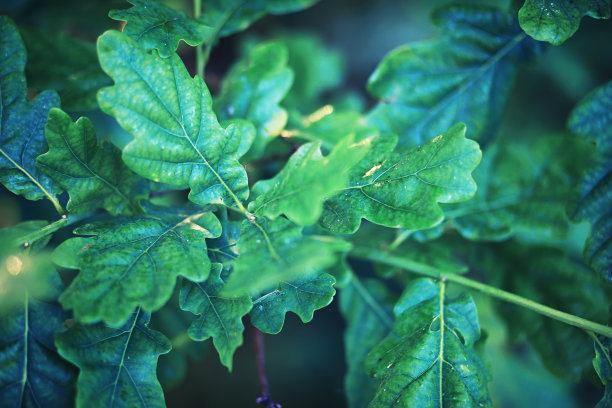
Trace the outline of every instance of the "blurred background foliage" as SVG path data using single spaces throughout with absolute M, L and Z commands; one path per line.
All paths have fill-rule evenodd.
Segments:
M 435 37 L 438 33 L 429 18 L 431 10 L 450 1 L 344 0 L 323 0 L 301 13 L 264 17 L 246 31 L 222 39 L 213 50 L 206 72 L 206 81 L 213 95 L 219 91 L 221 80 L 233 62 L 260 40 L 281 39 L 287 43 L 296 76 L 294 87 L 283 104 L 291 112 L 311 113 L 326 102 L 361 112 L 376 103 L 365 91 L 366 80 L 386 54 L 399 45 Z M 534 406 L 559 408 L 593 406 L 603 393 L 590 363 L 593 348 L 581 333 L 522 310 L 476 295 L 481 324 L 487 334 L 486 348 L 493 377 L 490 390 L 497 408 Z M 612 78 L 612 22 L 584 18 L 577 33 L 560 47 L 547 46 L 539 59 L 520 68 L 498 132 L 498 140 L 519 142 L 539 159 L 560 152 L 538 148 L 538 140 L 548 135 L 567 136 L 566 121 L 569 112 L 586 93 Z M 95 109 L 95 90 L 111 82 L 96 66 L 94 40 L 104 31 L 121 25 L 107 17 L 109 9 L 129 7 L 124 0 L 1 0 L 0 12 L 14 19 L 22 32 L 29 56 L 26 72 L 31 93 L 52 87 L 60 92 L 64 109 L 71 111 L 71 105 Z M 289 314 L 282 333 L 266 337 L 267 361 L 273 396 L 286 407 L 345 407 L 343 389 L 345 366 L 342 336 L 345 326 L 337 301 L 316 313 L 314 321 L 304 326 L 295 315 Z M 192 316 L 173 307 L 156 312 L 151 324 L 181 346 L 179 351 L 161 357 L 158 372 L 165 389 L 168 407 L 252 407 L 259 392 L 252 346 L 252 334 L 247 328 L 244 345 L 235 353 L 233 373 L 229 374 L 207 342 L 197 345 L 183 336 Z M 555 282 L 560 288 L 548 288 L 546 278 L 526 283 L 523 276 L 549 256 L 561 270 L 573 266 L 567 256 L 579 259 L 587 229 L 580 225 L 573 226 L 568 239 L 558 243 L 565 253 L 543 248 L 535 258 L 521 245 L 541 238 L 518 233 L 509 243 L 485 246 L 461 240 L 456 232 L 450 233 L 468 266 L 486 275 L 489 282 L 536 299 L 547 290 L 569 293 L 576 287 L 570 278 Z M 51 203 L 25 201 L 2 188 L 0 195 L 0 228 L 26 220 L 56 218 Z M 576 336 L 585 357 L 570 370 L 551 365 L 537 345 L 546 348 L 546 336 Z M 131 139 L 111 118 L 97 110 L 69 112 L 75 118 L 85 114 L 93 120 L 99 137 L 121 146 Z M 182 44 L 179 51 L 191 73 L 195 71 L 195 50 Z M 469 3 L 487 3 L 517 13 L 521 1 L 463 1 Z M 166 0 L 167 5 L 192 15 L 191 0 Z M 593 319 L 606 312 L 604 298 L 591 297 Z M 364 277 L 378 273 L 364 263 L 352 263 L 353 268 Z M 588 297 L 593 291 L 587 278 L 575 290 Z M 561 296 L 554 302 L 571 307 L 572 299 Z M 428 240 L 436 231 L 414 235 L 416 239 Z M 320 105 L 302 105 L 301 99 L 318 100 Z M 271 163 L 265 171 L 276 172 L 280 163 Z M 60 233 L 53 241 L 66 239 Z M 547 350 L 559 355 L 563 350 Z M 185 199 L 174 195 L 171 200 Z

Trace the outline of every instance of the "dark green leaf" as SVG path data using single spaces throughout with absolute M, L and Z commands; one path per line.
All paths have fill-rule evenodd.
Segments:
M 264 333 L 277 334 L 282 330 L 286 313 L 290 311 L 298 315 L 304 323 L 311 322 L 315 310 L 322 308 L 330 304 L 335 293 L 334 285 L 335 279 L 327 273 L 320 274 L 286 281 L 281 280 L 276 288 L 270 292 L 262 295 L 253 301 L 253 308 L 250 314 L 252 324 Z
M 232 205 L 248 198 L 248 189 L 246 172 L 237 160 L 240 139 L 236 133 L 228 133 L 219 125 L 211 107 L 212 103 L 210 93 L 200 77 L 191 78 L 180 58 L 176 55 L 163 59 L 154 54 L 148 54 L 126 35 L 116 31 L 108 31 L 98 40 L 98 51 L 102 67 L 116 82 L 113 87 L 102 89 L 98 94 L 98 100 L 102 110 L 114 116 L 121 126 L 133 134 L 135 139 L 126 146 L 123 152 L 123 158 L 127 165 L 138 174 L 155 181 L 180 186 L 188 186 L 192 189 L 188 198 L 198 204 L 213 203 Z
M 605 393 L 601 401 L 597 404 L 595 408 L 608 408 L 612 406 L 612 360 L 611 356 L 612 344 L 612 340 L 603 336 L 596 336 L 594 339 L 594 344 L 596 357 L 593 360 L 593 364 L 598 375 L 605 388 Z
M 430 406 L 451 407 L 493 407 L 487 388 L 488 377 L 486 368 L 474 349 L 474 345 L 481 335 L 476 309 L 471 297 L 467 295 L 451 300 L 445 296 L 445 284 L 428 279 L 418 279 L 408 286 L 393 309 L 396 319 L 392 332 L 367 356 L 366 367 L 372 376 L 381 381 L 370 407 L 411 407 Z
M 606 19 L 610 17 L 610 4 L 609 0 L 550 0 L 546 1 L 536 0 L 526 0 L 518 13 L 519 22 L 522 29 L 529 35 L 535 39 L 541 41 L 546 41 L 555 45 L 560 45 L 573 35 L 577 31 L 580 21 L 583 16 L 587 15 L 591 17 L 600 19 L 602 18 Z
M 163 392 L 156 376 L 156 366 L 159 355 L 170 351 L 171 346 L 167 338 L 160 333 L 148 328 L 149 314 L 137 309 L 121 327 L 113 328 L 100 323 L 93 325 L 82 325 L 77 323 L 66 332 L 56 336 L 56 344 L 61 356 L 79 367 L 80 373 L 77 382 L 77 390 L 76 407 L 102 407 L 106 408 L 123 407 L 165 407 Z
M 316 277 L 321 269 L 333 265 L 337 260 L 338 252 L 346 252 L 350 246 L 347 242 L 335 237 L 323 236 L 307 236 L 302 234 L 302 228 L 281 217 L 272 220 L 262 217 L 253 222 L 243 221 L 241 230 L 240 239 L 235 249 L 240 256 L 233 262 L 233 270 L 224 289 L 227 294 L 233 294 L 245 291 L 253 295 L 257 295 L 269 289 L 274 290 L 282 282 L 306 281 L 310 278 Z
M 222 230 L 216 218 L 211 212 L 197 212 L 181 210 L 164 209 L 140 216 L 115 218 L 109 221 L 86 225 L 77 229 L 74 233 L 92 236 L 81 252 L 79 265 L 80 273 L 60 298 L 62 306 L 74 310 L 75 318 L 85 323 L 92 323 L 101 320 L 112 325 L 123 324 L 137 305 L 149 312 L 161 308 L 171 296 L 177 276 L 180 275 L 197 282 L 205 280 L 209 276 L 210 267 L 205 239 L 219 236 Z
M 345 392 L 348 402 L 349 408 L 365 408 L 374 395 L 377 387 L 377 382 L 365 374 L 365 362 L 367 355 L 389 332 L 393 325 L 393 318 L 392 309 L 395 301 L 382 283 L 376 280 L 365 280 L 361 283 L 357 277 L 353 277 L 339 295 L 340 301 L 340 310 L 347 324 L 344 334 L 345 356 L 348 367 L 344 382 Z
M 257 135 L 254 142 L 252 155 L 260 155 L 268 142 L 281 133 L 287 121 L 287 112 L 278 105 L 287 93 L 293 81 L 293 72 L 287 65 L 287 49 L 283 44 L 276 42 L 260 44 L 252 50 L 247 57 L 237 63 L 226 76 L 223 82 L 219 96 L 214 101 L 215 110 L 220 120 L 227 120 L 233 118 L 247 119 L 257 127 Z
M 283 214 L 292 221 L 300 225 L 313 225 L 321 215 L 323 202 L 340 190 L 347 187 L 352 168 L 364 158 L 370 149 L 371 138 L 358 143 L 354 143 L 354 135 L 350 135 L 335 146 L 333 150 L 325 158 L 321 152 L 321 143 L 309 143 L 301 146 L 290 158 L 286 165 L 274 178 L 256 183 L 252 192 L 259 197 L 249 205 L 249 210 L 256 215 L 265 215 L 271 217 L 276 217 Z
M 437 202 L 454 202 L 469 199 L 476 191 L 476 186 L 470 174 L 480 161 L 481 153 L 477 143 L 465 138 L 465 125 L 457 124 L 443 134 L 436 137 L 427 143 L 405 154 L 392 153 L 397 141 L 393 135 L 383 135 L 373 140 L 369 155 L 365 158 L 352 170 L 350 185 L 324 204 L 324 213 L 319 223 L 334 232 L 352 233 L 358 230 L 362 217 L 378 224 L 396 228 L 421 229 L 433 226 L 442 221 L 444 215 Z
M 570 115 L 568 122 L 570 129 L 581 137 L 593 140 L 597 146 L 597 150 L 582 178 L 578 181 L 577 194 L 569 205 L 570 217 L 575 221 L 588 221 L 591 225 L 591 231 L 585 243 L 584 254 L 587 265 L 602 274 L 608 281 L 612 281 L 612 214 L 609 210 L 612 206 L 612 197 L 610 193 L 612 189 L 612 82 L 608 82 L 587 95 L 574 109 Z
M 94 44 L 73 38 L 64 33 L 59 34 L 38 30 L 22 30 L 21 32 L 27 50 L 28 58 L 25 70 L 29 86 L 36 89 L 54 89 L 59 93 L 62 108 L 69 111 L 82 110 L 91 110 L 97 108 L 96 93 L 102 87 L 111 85 L 112 81 L 101 69 L 97 59 L 96 49 Z
M 191 46 L 197 46 L 209 38 L 213 33 L 213 29 L 197 21 L 189 19 L 183 12 L 179 12 L 157 1 L 149 0 L 126 0 L 135 6 L 126 10 L 110 10 L 109 17 L 113 19 L 126 22 L 123 32 L 135 40 L 146 50 L 156 49 L 162 58 L 173 56 L 181 39 Z
M 397 134 L 400 138 L 399 145 L 401 149 L 419 144 L 444 131 L 456 122 L 466 122 L 472 139 L 485 142 L 495 132 L 511 90 L 516 70 L 517 61 L 533 51 L 535 44 L 521 30 L 511 16 L 493 8 L 478 6 L 452 5 L 436 10 L 432 18 L 442 31 L 442 35 L 436 39 L 400 47 L 386 56 L 369 79 L 368 92 L 382 101 L 369 113 L 369 120 L 383 131 Z
M 189 336 L 196 341 L 201 341 L 213 337 L 213 343 L 219 354 L 222 363 L 231 371 L 232 367 L 232 358 L 235 351 L 243 342 L 242 333 L 244 329 L 241 318 L 251 310 L 253 304 L 248 294 L 236 297 L 227 297 L 220 294 L 225 284 L 220 275 L 222 268 L 222 264 L 214 264 L 207 282 L 197 283 L 184 279 L 180 297 L 180 306 L 183 310 L 187 310 L 200 316 L 189 326 Z
M 13 193 L 21 195 L 30 200 L 38 200 L 46 196 L 58 207 L 56 196 L 61 191 L 60 187 L 35 167 L 35 158 L 47 150 L 47 146 L 44 136 L 44 126 L 50 109 L 59 105 L 59 98 L 54 92 L 46 91 L 40 94 L 30 103 L 27 99 L 27 90 L 25 76 L 23 72 L 26 61 L 26 52 L 14 23 L 7 17 L 0 15 L 0 182 Z
M 48 283 L 52 290 L 46 298 L 36 298 L 26 291 L 20 292 L 21 304 L 8 310 L 0 309 L 0 381 L 0 406 L 5 407 L 38 407 L 61 408 L 72 406 L 75 390 L 76 369 L 58 355 L 54 343 L 54 334 L 63 328 L 65 314 L 55 300 L 61 291 L 61 282 L 58 276 L 53 272 Z
M 37 166 L 69 193 L 70 199 L 66 207 L 69 212 L 84 213 L 101 207 L 114 214 L 124 213 L 137 214 L 141 212 L 137 200 L 147 195 L 147 183 L 127 168 L 121 159 L 121 151 L 108 143 L 100 147 L 92 123 L 88 118 L 82 117 L 74 124 L 70 117 L 59 109 L 51 109 L 46 127 L 46 138 L 49 145 L 49 152 L 37 158 Z

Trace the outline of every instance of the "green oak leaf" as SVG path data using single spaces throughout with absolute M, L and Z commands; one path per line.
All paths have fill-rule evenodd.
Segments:
M 225 77 L 221 87 L 220 95 L 214 99 L 214 106 L 220 120 L 226 120 L 234 118 L 248 119 L 257 127 L 257 135 L 254 142 L 252 155 L 260 155 L 268 142 L 281 133 L 287 121 L 287 112 L 278 105 L 287 93 L 293 81 L 293 72 L 287 65 L 287 48 L 279 42 L 271 42 L 259 45 L 250 51 L 249 55 L 234 65 Z
M 484 152 L 482 162 L 473 175 L 479 190 L 471 200 L 462 203 L 443 205 L 445 219 L 465 237 L 471 240 L 480 240 L 499 241 L 517 235 L 534 237 L 538 235 L 544 238 L 561 238 L 567 235 L 569 228 L 569 222 L 566 212 L 566 204 L 571 195 L 579 174 L 584 166 L 585 158 L 589 156 L 589 146 L 583 143 L 564 136 L 547 136 L 528 143 L 522 143 L 514 141 L 502 142 L 489 146 Z
M 273 218 L 283 214 L 292 221 L 300 225 L 313 225 L 321 215 L 323 202 L 348 185 L 352 168 L 364 158 L 369 151 L 371 139 L 367 139 L 355 144 L 353 135 L 349 135 L 335 146 L 327 156 L 323 156 L 321 150 L 321 142 L 304 144 L 293 154 L 280 172 L 272 179 L 257 182 L 253 188 L 253 193 L 257 196 L 256 200 L 249 204 L 249 211 L 256 215 L 265 215 Z
M 445 284 L 428 279 L 418 279 L 407 287 L 394 308 L 395 320 L 392 332 L 370 352 L 366 360 L 366 368 L 373 377 L 381 381 L 369 407 L 386 407 L 399 406 L 406 407 L 431 406 L 434 401 L 437 407 L 493 407 L 487 388 L 487 370 L 474 348 L 474 344 L 480 337 L 480 329 L 475 305 L 470 296 L 466 295 L 450 300 L 445 294 Z
M 347 326 L 344 333 L 345 357 L 348 366 L 344 381 L 345 392 L 349 408 L 365 408 L 374 395 L 378 384 L 379 383 L 365 374 L 365 361 L 368 353 L 375 346 L 390 332 L 393 326 L 393 315 L 392 310 L 396 300 L 389 292 L 383 283 L 374 279 L 360 281 L 354 274 L 348 284 L 339 292 L 340 310 L 346 322 Z
M 240 201 L 249 197 L 246 172 L 236 159 L 240 143 L 237 132 L 228 133 L 220 126 L 211 108 L 212 103 L 210 93 L 200 77 L 191 78 L 178 54 L 162 60 L 155 52 L 149 54 L 139 47 L 135 41 L 118 31 L 108 31 L 98 39 L 98 52 L 102 67 L 115 81 L 115 86 L 99 90 L 98 99 L 102 111 L 114 116 L 122 127 L 135 137 L 123 150 L 123 160 L 135 172 L 154 181 L 192 188 L 188 199 L 198 204 L 214 203 L 241 206 Z
M 585 173 L 578 182 L 577 191 L 568 206 L 570 216 L 573 221 L 588 221 L 591 225 L 591 230 L 584 247 L 585 262 L 596 271 L 602 274 L 607 281 L 612 281 L 612 217 L 610 210 L 612 203 L 612 150 L 612 82 L 608 82 L 590 93 L 581 101 L 577 105 L 571 113 L 568 122 L 569 128 L 581 138 L 594 141 L 597 146 L 595 154 L 588 165 Z
M 374 139 L 369 153 L 351 172 L 351 180 L 348 186 L 324 203 L 323 215 L 318 223 L 336 233 L 354 233 L 359 227 L 362 218 L 384 226 L 417 230 L 431 227 L 442 221 L 443 214 L 438 202 L 455 202 L 469 199 L 476 191 L 476 185 L 472 178 L 471 173 L 480 161 L 481 153 L 477 143 L 465 138 L 466 127 L 462 124 L 457 124 L 447 131 L 421 146 L 407 153 L 392 153 L 398 139 L 394 136 L 387 134 Z
M 151 316 L 138 308 L 123 325 L 114 328 L 101 323 L 93 325 L 84 325 L 76 323 L 64 333 L 60 333 L 56 338 L 55 343 L 61 356 L 79 367 L 80 371 L 77 382 L 76 407 L 102 407 L 106 408 L 123 407 L 165 407 L 163 391 L 156 377 L 156 366 L 159 355 L 169 352 L 171 348 L 169 340 L 162 334 L 147 327 Z
M 109 17 L 113 19 L 126 22 L 123 32 L 135 40 L 146 50 L 156 49 L 162 58 L 173 56 L 181 40 L 192 46 L 196 46 L 207 40 L 213 33 L 213 29 L 195 20 L 189 19 L 185 13 L 177 11 L 157 1 L 149 0 L 126 0 L 134 6 L 125 10 L 110 10 Z
M 605 387 L 605 392 L 603 397 L 595 407 L 596 408 L 609 408 L 612 404 L 612 360 L 611 356 L 612 344 L 612 339 L 598 335 L 593 336 L 595 351 L 595 357 L 593 360 L 593 365 L 602 383 Z
M 210 262 L 206 252 L 206 238 L 218 237 L 221 232 L 220 224 L 212 213 L 167 208 L 144 215 L 129 217 L 118 217 L 108 221 L 85 225 L 76 229 L 74 233 L 90 236 L 88 244 L 80 253 L 79 267 L 80 273 L 60 297 L 60 301 L 65 308 L 74 310 L 75 318 L 84 323 L 92 323 L 101 320 L 112 325 L 120 325 L 126 321 L 136 306 L 141 306 L 146 311 L 154 311 L 163 306 L 171 296 L 178 274 L 197 282 L 207 279 L 210 269 Z M 79 246 L 84 242 L 79 239 Z
M 47 145 L 44 136 L 44 126 L 50 109 L 59 105 L 59 99 L 56 93 L 51 91 L 41 92 L 31 103 L 27 99 L 27 90 L 24 71 L 26 60 L 26 51 L 14 23 L 7 17 L 0 15 L 0 182 L 9 190 L 30 200 L 38 200 L 45 197 L 49 198 L 58 210 L 62 209 L 54 196 L 61 192 L 61 188 L 35 166 L 35 158 L 47 150 Z
M 66 209 L 73 213 L 84 213 L 101 207 L 113 214 L 137 214 L 141 212 L 138 200 L 147 196 L 147 183 L 127 168 L 121 159 L 121 151 L 108 143 L 100 147 L 91 121 L 84 116 L 73 123 L 69 115 L 55 108 L 50 111 L 47 123 L 45 128 L 49 151 L 36 159 L 37 166 L 59 184 L 71 196 Z
M 204 24 L 213 27 L 220 37 L 224 37 L 245 29 L 254 22 L 267 14 L 273 14 L 275 15 L 295 12 L 308 7 L 319 1 L 317 0 L 208 0 L 202 2 L 204 11 L 201 20 Z
M 257 295 L 267 290 L 274 290 L 282 282 L 289 282 L 316 277 L 321 269 L 333 265 L 337 260 L 339 252 L 346 252 L 350 247 L 349 243 L 338 238 L 327 236 L 303 235 L 302 228 L 282 217 L 272 220 L 265 217 L 261 217 L 252 221 L 246 220 L 242 222 L 240 238 L 235 248 L 239 256 L 233 263 L 233 268 L 223 292 L 225 295 L 238 294 L 245 291 L 252 295 Z
M 180 306 L 183 310 L 187 310 L 199 316 L 188 329 L 189 337 L 194 340 L 201 341 L 211 337 L 222 362 L 231 372 L 232 368 L 232 358 L 235 351 L 243 342 L 242 333 L 244 329 L 241 318 L 251 310 L 253 304 L 248 294 L 236 297 L 228 297 L 221 295 L 221 291 L 225 284 L 220 275 L 223 268 L 221 264 L 214 264 L 207 282 L 198 283 L 185 279 L 181 288 L 180 297 Z
M 436 39 L 405 45 L 390 52 L 381 62 L 369 79 L 367 90 L 373 96 L 381 100 L 368 115 L 369 120 L 383 131 L 397 134 L 399 138 L 399 148 L 405 149 L 423 142 L 447 129 L 454 123 L 463 122 L 467 124 L 472 138 L 479 141 L 487 141 L 495 132 L 511 91 L 518 61 L 529 57 L 539 45 L 525 35 L 511 16 L 497 9 L 478 5 L 451 5 L 437 9 L 432 16 L 434 22 L 442 31 L 442 35 Z
M 52 290 L 43 297 L 34 297 L 27 289 L 20 293 L 21 301 L 19 305 L 8 309 L 0 308 L 0 374 L 0 404 L 4 407 L 36 407 L 43 403 L 45 407 L 62 408 L 72 405 L 75 391 L 76 369 L 59 356 L 54 344 L 54 334 L 62 330 L 66 314 L 55 300 L 61 291 L 62 285 L 58 275 L 54 273 L 49 276 L 47 284 Z
M 555 45 L 560 45 L 573 35 L 578 29 L 581 20 L 583 16 L 587 15 L 593 18 L 602 19 L 610 18 L 610 0 L 550 0 L 546 1 L 536 0 L 525 0 L 524 4 L 520 9 L 518 13 L 518 17 L 521 28 L 530 36 L 539 41 L 545 41 Z
M 95 45 L 91 43 L 71 37 L 65 33 L 60 34 L 34 29 L 22 29 L 21 32 L 28 56 L 25 72 L 29 87 L 40 90 L 47 89 L 55 89 L 60 96 L 62 108 L 69 111 L 77 111 L 97 109 L 96 92 L 101 88 L 112 84 L 111 79 L 102 71 L 98 62 Z
M 326 273 L 320 273 L 317 275 L 309 276 L 288 281 L 280 281 L 273 290 L 258 297 L 253 301 L 253 308 L 250 313 L 251 321 L 254 326 L 264 333 L 277 334 L 282 330 L 286 312 L 291 311 L 298 315 L 305 324 L 313 319 L 314 311 L 330 304 L 335 294 L 334 284 L 335 280 L 332 276 Z

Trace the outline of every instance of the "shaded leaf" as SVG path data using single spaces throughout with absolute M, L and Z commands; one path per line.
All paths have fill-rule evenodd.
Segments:
M 350 135 L 335 146 L 328 156 L 323 156 L 321 152 L 321 143 L 309 143 L 301 146 L 290 158 L 284 167 L 274 178 L 257 182 L 253 188 L 253 193 L 257 196 L 256 200 L 249 205 L 249 211 L 256 215 L 265 215 L 269 217 L 276 217 L 283 214 L 292 221 L 300 225 L 313 225 L 321 215 L 323 202 L 340 190 L 347 187 L 352 168 L 363 159 L 370 149 L 371 138 L 358 143 L 354 143 L 354 137 Z
M 391 132 L 399 135 L 399 148 L 404 149 L 424 142 L 434 135 L 441 133 L 457 122 L 465 122 L 470 130 L 471 138 L 484 142 L 494 134 L 511 91 L 518 61 L 532 54 L 537 44 L 526 36 L 510 15 L 493 8 L 482 6 L 451 5 L 435 10 L 432 16 L 433 21 L 442 31 L 442 35 L 436 39 L 403 46 L 387 54 L 368 81 L 368 90 L 371 95 L 381 100 L 369 114 L 369 120 L 384 132 Z
M 47 146 L 44 136 L 44 126 L 50 109 L 59 105 L 59 99 L 56 93 L 49 91 L 41 92 L 31 103 L 27 99 L 27 90 L 25 76 L 23 72 L 26 61 L 26 52 L 18 32 L 14 24 L 8 17 L 0 16 L 0 95 L 1 99 L 0 112 L 0 181 L 9 190 L 30 200 L 38 200 L 46 196 L 59 208 L 55 195 L 61 192 L 60 187 L 35 167 L 35 158 L 47 150 Z
M 195 20 L 189 19 L 185 13 L 177 11 L 157 1 L 149 0 L 126 0 L 134 6 L 125 10 L 110 10 L 109 17 L 113 19 L 127 22 L 122 31 L 140 44 L 146 51 L 156 49 L 162 58 L 173 56 L 181 40 L 192 46 L 196 46 L 208 39 L 213 32 L 213 29 Z
M 183 310 L 187 310 L 200 316 L 189 326 L 189 335 L 193 340 L 200 341 L 212 337 L 214 345 L 219 354 L 222 364 L 232 371 L 232 358 L 235 351 L 243 342 L 242 333 L 244 329 L 241 318 L 252 309 L 252 302 L 249 296 L 245 295 L 236 297 L 226 297 L 220 294 L 225 283 L 220 276 L 222 268 L 222 264 L 214 264 L 210 276 L 206 282 L 200 283 L 184 280 L 180 295 L 180 306 Z
M 97 108 L 96 93 L 102 87 L 111 85 L 112 81 L 101 69 L 97 58 L 96 49 L 94 44 L 71 37 L 64 33 L 55 33 L 32 29 L 22 29 L 21 33 L 27 50 L 28 59 L 25 71 L 29 87 L 37 89 L 55 89 L 60 96 L 62 108 L 69 111 L 82 110 L 91 110 Z
M 56 273 L 48 276 L 49 280 L 47 283 L 52 290 L 45 298 L 34 297 L 26 290 L 20 292 L 21 304 L 11 309 L 0 308 L 0 378 L 0 404 L 4 407 L 28 407 L 39 406 L 43 402 L 45 407 L 62 408 L 72 405 L 75 391 L 76 369 L 59 356 L 54 345 L 54 334 L 62 329 L 66 315 L 55 300 L 61 291 L 61 282 Z
M 77 382 L 77 390 L 76 407 L 165 407 L 163 392 L 155 374 L 158 357 L 170 351 L 171 346 L 167 338 L 160 333 L 148 328 L 150 314 L 137 309 L 122 326 L 115 328 L 100 323 L 93 325 L 82 325 L 77 323 L 67 331 L 56 336 L 56 345 L 61 356 L 79 367 L 80 371 Z
M 610 17 L 610 4 L 609 0 L 550 0 L 546 1 L 534 0 L 526 0 L 524 4 L 518 12 L 518 17 L 521 28 L 529 35 L 535 39 L 541 41 L 545 41 L 556 45 L 560 45 L 573 35 L 577 31 L 580 21 L 583 16 L 587 15 L 593 18 L 606 19 Z
M 332 276 L 326 273 L 320 273 L 288 281 L 281 280 L 276 288 L 270 292 L 262 295 L 253 301 L 253 308 L 250 313 L 252 324 L 261 331 L 265 333 L 276 334 L 282 330 L 286 313 L 290 311 L 298 315 L 304 324 L 311 321 L 315 310 L 325 307 L 332 302 L 335 291 L 333 287 L 335 280 Z
M 46 137 L 50 150 L 37 158 L 37 164 L 40 169 L 58 183 L 71 196 L 66 209 L 74 213 L 84 213 L 101 207 L 114 214 L 124 213 L 137 214 L 141 212 L 137 201 L 147 195 L 147 183 L 127 168 L 121 159 L 121 151 L 108 143 L 100 147 L 91 121 L 85 117 L 80 118 L 74 124 L 68 115 L 59 109 L 53 108 L 50 112 L 46 127 Z
M 177 276 L 181 275 L 194 281 L 203 281 L 209 276 L 210 262 L 206 253 L 206 239 L 221 235 L 220 226 L 215 216 L 209 212 L 199 212 L 168 209 L 152 211 L 145 215 L 130 217 L 118 217 L 108 221 L 85 225 L 75 230 L 77 234 L 92 236 L 81 252 L 79 264 L 80 272 L 60 298 L 63 307 L 74 310 L 75 318 L 84 323 L 91 323 L 101 320 L 112 325 L 123 324 L 137 305 L 149 312 L 161 308 L 171 296 Z
M 474 349 L 474 345 L 481 335 L 476 309 L 471 297 L 467 295 L 454 299 L 448 299 L 445 295 L 445 284 L 428 279 L 418 279 L 408 286 L 393 309 L 396 319 L 392 332 L 367 356 L 366 367 L 371 375 L 381 381 L 370 407 L 412 406 L 430 406 L 434 400 L 437 407 L 493 407 L 487 388 L 487 370 Z
M 480 161 L 481 154 L 477 143 L 465 138 L 465 125 L 457 124 L 443 134 L 436 137 L 424 145 L 404 154 L 392 153 L 398 139 L 391 135 L 382 135 L 372 141 L 371 153 L 352 169 L 349 186 L 324 203 L 324 211 L 319 224 L 334 232 L 345 233 L 354 233 L 359 227 L 362 218 L 384 226 L 399 228 L 420 229 L 431 227 L 442 221 L 444 215 L 437 202 L 454 202 L 468 199 L 476 192 L 476 186 L 470 174 Z
M 262 217 L 252 223 L 247 220 L 243 221 L 241 229 L 240 240 L 235 247 L 239 257 L 233 262 L 233 269 L 223 294 L 235 294 L 245 291 L 253 295 L 259 294 L 267 290 L 274 290 L 282 282 L 306 281 L 318 275 L 320 270 L 337 262 L 338 252 L 346 252 L 350 246 L 347 242 L 335 237 L 310 235 L 302 235 L 302 228 L 281 217 L 272 220 Z
M 367 355 L 389 332 L 393 325 L 393 317 L 392 310 L 395 300 L 381 282 L 373 279 L 361 282 L 354 275 L 346 287 L 342 289 L 339 295 L 340 301 L 340 310 L 347 324 L 344 334 L 345 356 L 348 366 L 344 381 L 345 392 L 349 408 L 365 408 L 374 395 L 377 387 L 377 381 L 367 376 L 365 370 L 365 362 Z
M 293 81 L 293 72 L 287 65 L 287 48 L 279 42 L 272 42 L 259 45 L 250 51 L 249 55 L 235 64 L 224 78 L 219 96 L 215 98 L 214 106 L 220 120 L 227 120 L 233 118 L 247 119 L 257 127 L 257 135 L 254 142 L 251 155 L 257 156 L 261 154 L 267 143 L 273 138 L 279 135 L 287 122 L 287 112 L 278 105 L 287 93 Z
M 605 392 L 603 397 L 596 406 L 595 408 L 609 408 L 612 404 L 612 388 L 610 387 L 612 384 L 612 360 L 611 356 L 612 340 L 603 336 L 594 336 L 595 357 L 593 360 L 594 367 L 602 383 L 605 387 Z
M 612 82 L 608 82 L 590 93 L 576 106 L 570 115 L 568 125 L 571 130 L 583 138 L 590 139 L 597 145 L 597 149 L 583 176 L 579 180 L 575 196 L 568 206 L 570 216 L 573 221 L 588 221 L 591 225 L 591 230 L 584 247 L 584 255 L 586 264 L 604 276 L 608 281 L 612 281 L 612 214 L 609 210 L 612 206 L 612 153 Z
M 154 181 L 191 188 L 189 199 L 199 204 L 212 203 L 232 205 L 248 198 L 247 173 L 237 161 L 237 156 L 240 140 L 236 132 L 228 133 L 219 124 L 211 108 L 212 103 L 210 93 L 200 77 L 191 78 L 177 54 L 163 60 L 155 54 L 148 54 L 126 35 L 116 31 L 108 31 L 98 39 L 98 51 L 102 67 L 115 81 L 115 86 L 99 90 L 98 101 L 103 111 L 114 116 L 122 127 L 134 135 L 134 140 L 123 149 L 123 160 L 135 172 Z

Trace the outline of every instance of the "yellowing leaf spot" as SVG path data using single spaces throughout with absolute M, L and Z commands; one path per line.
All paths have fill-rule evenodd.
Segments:
M 443 138 L 443 135 L 442 134 L 437 136 L 433 139 L 432 140 L 433 143 L 437 143 L 439 141 Z
M 23 267 L 23 263 L 21 259 L 15 255 L 11 255 L 6 259 L 5 264 L 7 270 L 11 275 L 15 276 L 19 275 L 22 271 Z
M 329 105 L 325 105 L 305 118 L 302 122 L 303 126 L 308 126 L 311 124 L 320 120 L 324 117 L 332 113 L 333 113 L 334 109 L 333 106 Z
M 461 371 L 466 374 L 470 372 L 469 368 L 466 365 L 462 364 L 460 366 Z
M 382 164 L 378 164 L 380 165 L 377 165 L 368 170 L 362 177 L 363 178 L 365 178 L 370 176 L 374 174 L 376 170 L 378 170 L 381 166 L 382 168 Z

